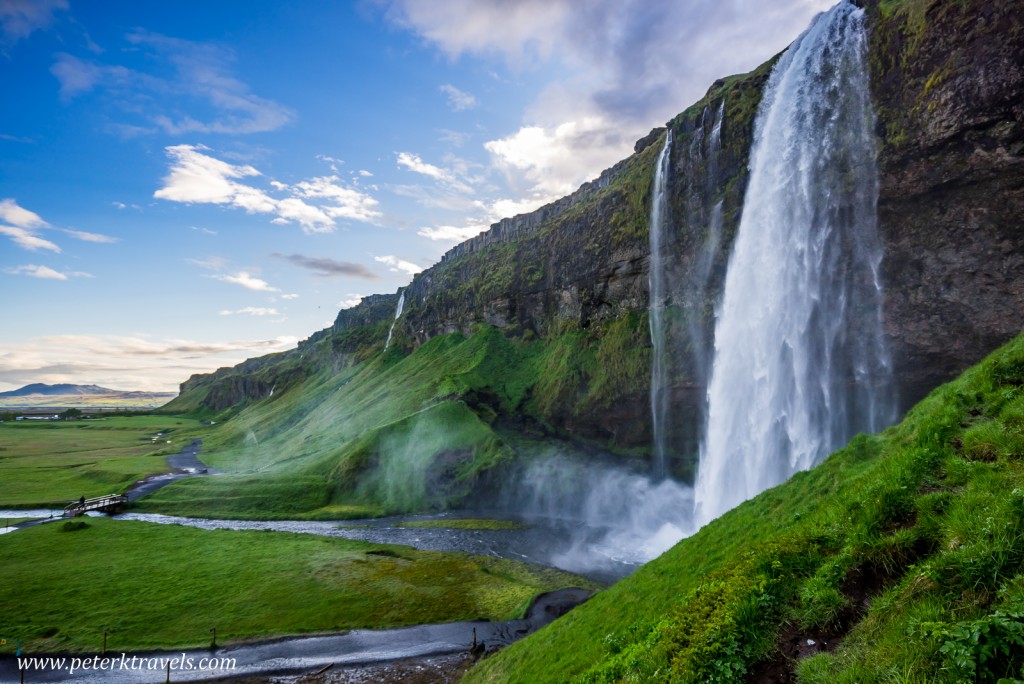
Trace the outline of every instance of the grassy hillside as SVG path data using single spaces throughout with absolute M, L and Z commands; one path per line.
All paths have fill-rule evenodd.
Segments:
M 557 622 L 476 666 L 467 682 L 730 682 L 795 672 L 796 681 L 832 684 L 878 682 L 994 682 L 1003 677 L 1024 676 L 1024 335 L 998 351 L 957 380 L 936 390 L 898 425 L 877 436 L 860 436 L 818 466 L 738 507 Z
M 516 451 L 494 429 L 498 415 L 516 415 L 530 423 L 538 434 L 557 432 L 544 417 L 559 411 L 581 410 L 608 402 L 614 386 L 646 383 L 646 360 L 633 362 L 646 352 L 646 317 L 630 313 L 585 334 L 571 330 L 549 341 L 505 337 L 498 329 L 480 324 L 469 337 L 456 333 L 435 337 L 408 354 L 394 347 L 351 365 L 321 364 L 320 369 L 283 391 L 275 391 L 228 409 L 203 444 L 203 460 L 229 474 L 221 477 L 186 480 L 166 487 L 141 503 L 149 510 L 217 517 L 307 517 L 333 519 L 452 506 L 469 493 L 484 471 L 514 456 Z M 291 368 L 298 359 L 286 356 L 278 362 Z M 318 343 L 326 347 L 334 343 L 329 336 Z M 186 392 L 181 401 L 190 403 L 195 397 Z

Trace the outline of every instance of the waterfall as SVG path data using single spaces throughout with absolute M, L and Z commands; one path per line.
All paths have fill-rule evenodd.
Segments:
M 686 317 L 686 332 L 694 384 L 706 391 L 709 371 L 713 360 L 705 322 L 711 316 L 708 312 L 712 269 L 722 236 L 723 216 L 722 200 L 714 201 L 718 183 L 718 167 L 725 103 L 723 99 L 714 113 L 707 107 L 703 110 L 701 126 L 695 131 L 690 150 L 691 169 L 703 171 L 696 175 L 704 179 L 703 187 L 695 186 L 690 189 L 687 224 L 696 235 L 698 226 L 704 226 L 703 238 L 694 251 L 688 282 L 688 298 L 690 302 Z M 706 416 L 701 416 L 701 424 L 705 422 Z M 705 134 L 710 124 L 710 133 Z
M 660 479 L 668 474 L 667 455 L 667 422 L 669 403 L 667 389 L 668 367 L 668 348 L 664 317 L 665 300 L 667 296 L 663 246 L 665 236 L 667 204 L 666 180 L 670 164 L 672 133 L 670 128 L 666 134 L 665 142 L 657 161 L 654 179 L 649 226 L 650 254 L 649 273 L 649 323 L 652 342 L 652 365 L 650 391 L 651 399 L 654 466 L 654 475 Z
M 861 430 L 877 430 L 893 419 L 889 364 L 882 336 L 879 267 L 882 253 L 875 224 L 878 186 L 872 112 L 865 64 L 866 42 L 863 11 L 845 0 L 815 20 L 782 57 L 769 78 L 756 121 L 749 183 L 716 323 L 714 360 L 708 392 L 708 424 L 702 444 L 695 499 L 696 523 L 703 524 L 745 500 L 811 466 Z
M 387 350 L 390 344 L 395 326 L 403 311 L 405 293 L 403 290 L 398 300 L 394 317 L 392 324 L 389 329 L 384 350 Z

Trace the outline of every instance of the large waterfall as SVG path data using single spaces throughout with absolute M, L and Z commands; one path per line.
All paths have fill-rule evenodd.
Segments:
M 700 525 L 802 469 L 809 468 L 860 430 L 878 430 L 891 420 L 890 372 L 881 329 L 880 247 L 876 229 L 877 177 L 872 113 L 865 65 L 866 43 L 863 11 L 846 0 L 818 18 L 782 57 L 769 78 L 756 122 L 749 183 L 729 265 L 715 331 L 715 354 L 708 394 L 708 424 L 702 447 L 696 487 L 695 520 Z
M 668 474 L 667 437 L 669 398 L 667 391 L 669 352 L 665 327 L 664 312 L 667 294 L 664 258 L 664 242 L 666 229 L 667 197 L 666 184 L 670 163 L 672 139 L 672 130 L 668 129 L 665 142 L 657 161 L 649 222 L 650 257 L 649 274 L 649 321 L 652 343 L 652 372 L 650 390 L 651 394 L 654 464 L 654 475 L 660 479 Z
M 395 325 L 396 325 L 399 318 L 403 312 L 405 292 L 403 290 L 398 300 L 393 321 L 389 329 L 384 350 L 388 349 L 391 341 Z

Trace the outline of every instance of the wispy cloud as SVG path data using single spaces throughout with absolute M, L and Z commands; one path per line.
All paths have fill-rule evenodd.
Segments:
M 479 104 L 474 96 L 459 89 L 453 85 L 449 84 L 442 84 L 439 89 L 447 96 L 448 106 L 454 111 L 458 112 L 476 107 Z
M 351 277 L 372 280 L 377 279 L 381 277 L 361 264 L 351 262 L 339 261 L 328 258 L 318 257 L 311 257 L 299 254 L 284 255 L 275 252 L 272 256 L 289 262 L 302 268 L 307 269 L 322 277 Z
M 265 307 L 251 307 L 251 306 L 236 310 L 221 310 L 219 315 L 239 315 L 262 316 L 267 316 L 272 315 L 276 316 L 281 314 L 276 309 Z
M 51 71 L 60 83 L 62 99 L 68 100 L 95 89 L 102 89 L 116 106 L 120 106 L 127 116 L 142 116 L 142 126 L 137 121 L 123 124 L 121 131 L 142 134 L 159 130 L 172 135 L 207 133 L 238 135 L 274 131 L 290 123 L 295 115 L 289 107 L 251 93 L 250 87 L 232 74 L 231 65 L 235 58 L 232 51 L 217 44 L 195 42 L 138 30 L 126 35 L 127 43 L 148 54 L 157 74 L 170 68 L 171 77 L 157 76 L 118 65 L 83 59 L 66 53 L 58 54 Z M 215 116 L 201 120 L 186 110 L 215 110 Z
M 306 233 L 329 232 L 334 231 L 336 219 L 349 219 L 371 223 L 381 215 L 376 209 L 377 200 L 355 189 L 342 186 L 337 176 L 316 177 L 291 186 L 275 181 L 268 183 L 277 192 L 289 192 L 291 196 L 281 199 L 271 196 L 268 191 L 240 181 L 263 176 L 254 166 L 229 164 L 206 153 L 210 150 L 202 145 L 178 145 L 165 148 L 172 163 L 162 187 L 155 191 L 154 198 L 178 202 L 220 204 L 242 209 L 249 213 L 262 213 L 274 215 L 273 223 L 298 223 Z M 326 200 L 311 205 L 305 199 Z
M 0 221 L 22 228 L 29 229 L 35 229 L 50 225 L 37 214 L 18 205 L 15 199 L 6 198 L 0 201 Z
M 227 261 L 223 258 L 218 256 L 212 256 L 204 258 L 187 258 L 186 261 L 193 264 L 209 270 L 221 270 L 227 265 Z
M 0 4 L 0 46 L 8 47 L 27 37 L 37 30 L 46 28 L 52 24 L 55 12 L 59 10 L 65 10 L 69 7 L 67 0 L 3 0 Z
M 0 234 L 7 236 L 17 245 L 22 248 L 31 251 L 46 250 L 58 253 L 62 251 L 58 245 L 51 241 L 40 237 L 36 231 L 42 228 L 46 228 L 50 225 L 37 214 L 18 205 L 14 199 L 7 198 L 0 201 Z
M 119 242 L 118 238 L 101 234 L 70 229 L 60 229 L 65 233 L 79 240 L 96 243 L 111 244 Z
M 219 274 L 211 276 L 212 278 L 241 286 L 252 291 L 265 292 L 280 292 L 279 288 L 273 287 L 265 281 L 245 271 L 241 271 L 235 274 Z
M 418 155 L 405 152 L 400 152 L 397 157 L 397 161 L 398 165 L 420 174 L 439 180 L 448 181 L 454 180 L 453 174 L 439 167 L 423 161 Z
M 44 265 L 29 264 L 5 269 L 5 272 L 12 275 L 22 275 L 42 279 L 67 280 L 71 277 L 92 277 L 91 274 L 84 272 L 76 272 L 62 273 Z
M 43 249 L 59 253 L 61 252 L 61 248 L 53 242 L 39 237 L 30 231 L 19 227 L 0 225 L 0 233 L 9 237 L 15 244 L 24 249 L 31 251 L 36 251 Z
M 374 256 L 375 261 L 382 263 L 389 266 L 389 270 L 393 272 L 404 272 L 410 275 L 414 275 L 422 271 L 423 268 L 411 262 L 404 260 L 392 255 L 386 255 L 384 256 Z

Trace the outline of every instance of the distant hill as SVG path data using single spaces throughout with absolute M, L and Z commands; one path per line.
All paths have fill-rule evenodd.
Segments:
M 0 393 L 0 409 L 23 408 L 77 407 L 82 408 L 155 408 L 166 403 L 175 397 L 176 393 L 125 391 L 106 388 L 97 385 L 55 384 L 33 383 L 16 390 Z
M 0 397 L 21 397 L 33 395 L 43 395 L 50 396 L 54 395 L 97 394 L 125 394 L 123 392 L 94 385 L 58 384 L 51 385 L 42 383 L 33 383 L 16 390 L 5 392 L 0 392 Z

